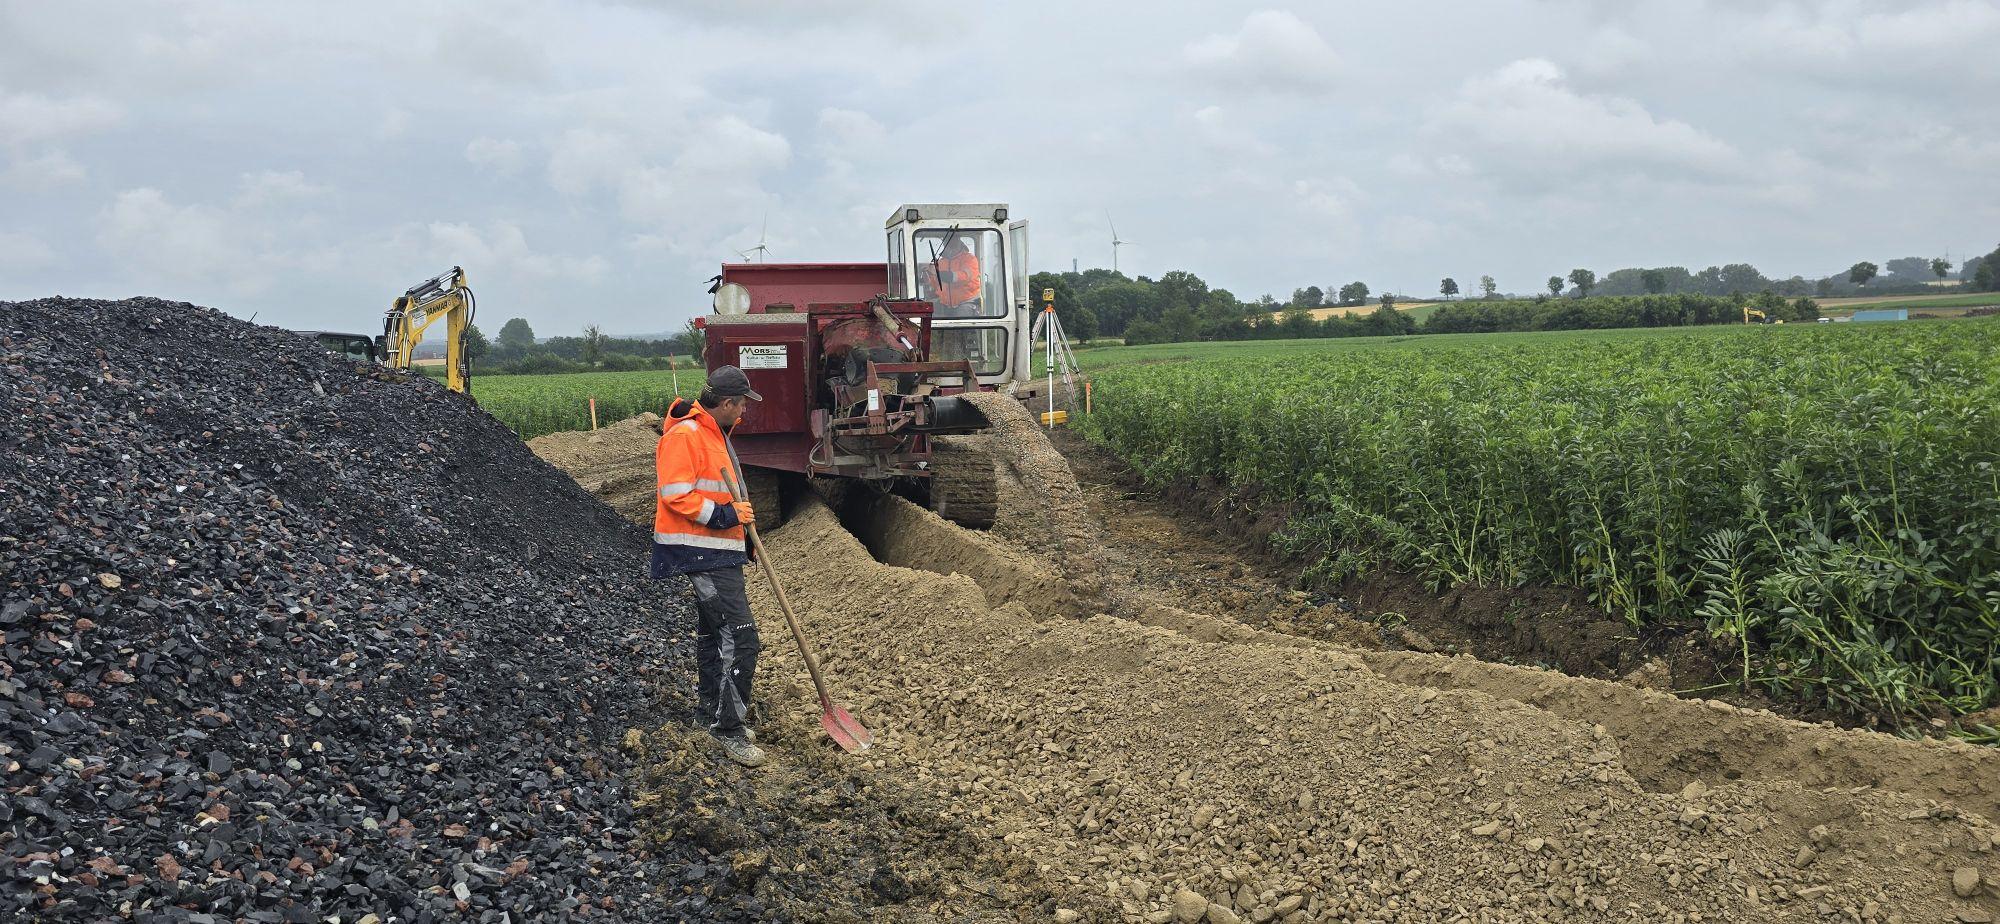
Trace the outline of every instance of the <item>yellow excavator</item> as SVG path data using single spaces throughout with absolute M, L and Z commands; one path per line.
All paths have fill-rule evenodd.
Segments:
M 454 265 L 450 271 L 412 287 L 395 299 L 385 317 L 384 330 L 380 343 L 383 364 L 394 369 L 409 370 L 413 365 L 415 351 L 428 327 L 441 319 L 446 323 L 446 385 L 452 391 L 470 394 L 471 376 L 465 341 L 466 330 L 473 323 L 477 302 L 468 286 L 463 269 Z

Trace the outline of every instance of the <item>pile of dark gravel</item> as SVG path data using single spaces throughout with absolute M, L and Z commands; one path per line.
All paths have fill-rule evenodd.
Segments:
M 635 844 L 620 739 L 626 728 L 656 722 L 689 673 L 687 599 L 643 578 L 648 537 L 535 457 L 505 428 L 442 387 L 336 361 L 303 339 L 179 302 L 51 300 L 0 305 L 0 631 L 0 918 L 360 922 L 532 919 L 573 915 L 618 920 L 670 920 L 687 915 L 667 893 L 714 891 L 712 883 L 688 882 L 694 847 Z

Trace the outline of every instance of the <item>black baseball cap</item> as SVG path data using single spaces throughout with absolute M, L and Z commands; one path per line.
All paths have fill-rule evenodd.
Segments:
M 763 401 L 762 396 L 751 388 L 747 375 L 738 366 L 726 365 L 715 369 L 707 375 L 707 388 L 718 397 L 745 396 L 754 401 Z

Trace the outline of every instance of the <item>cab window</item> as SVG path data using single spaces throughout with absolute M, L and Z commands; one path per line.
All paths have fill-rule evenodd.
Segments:
M 954 229 L 922 229 L 915 233 L 912 259 L 916 262 L 917 297 L 932 302 L 936 307 L 934 318 L 1003 317 L 1009 312 L 1005 297 L 1004 274 L 999 232 L 993 229 Z
M 961 327 L 933 328 L 931 333 L 932 359 L 940 361 L 970 360 L 976 374 L 982 376 L 1000 375 L 1006 372 L 1008 363 L 1008 328 L 991 326 Z

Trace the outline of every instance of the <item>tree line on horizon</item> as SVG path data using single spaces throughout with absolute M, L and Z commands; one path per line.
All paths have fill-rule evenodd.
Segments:
M 2000 291 L 2000 247 L 1955 266 L 1943 258 L 1898 257 L 1879 266 L 1863 260 L 1839 276 L 1772 280 L 1745 262 L 1692 270 L 1678 266 L 1617 269 L 1601 277 L 1585 267 L 1552 277 L 1532 297 L 1501 293 L 1493 276 L 1481 275 L 1467 294 L 1453 276 L 1440 281 L 1441 304 L 1421 324 L 1395 305 L 1416 300 L 1405 294 L 1376 292 L 1364 282 L 1298 288 L 1283 302 L 1268 293 L 1248 301 L 1185 270 L 1169 271 L 1157 279 L 1100 268 L 1032 274 L 1029 297 L 1038 303 L 1044 290 L 1054 290 L 1056 312 L 1068 337 L 1079 342 L 1108 337 L 1136 343 L 1670 326 L 1739 322 L 1746 306 L 1777 320 L 1812 320 L 1820 315 L 1813 298 L 1934 293 L 1932 282 L 1955 277 L 1970 291 Z M 614 337 L 591 324 L 578 336 L 537 337 L 526 319 L 512 317 L 490 341 L 475 325 L 467 329 L 468 352 L 477 372 L 514 374 L 665 369 L 674 355 L 699 364 L 704 333 L 693 326 L 667 338 Z M 1314 309 L 1371 306 L 1376 310 L 1314 318 Z

